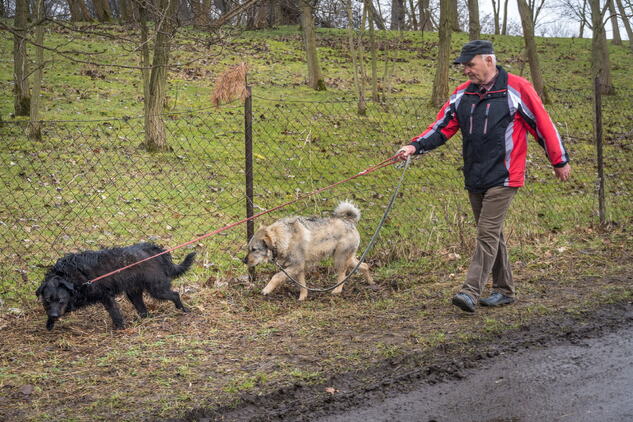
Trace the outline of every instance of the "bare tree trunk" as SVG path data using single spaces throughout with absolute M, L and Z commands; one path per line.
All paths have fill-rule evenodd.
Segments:
M 280 25 L 281 9 L 281 5 L 280 0 L 270 0 L 271 4 L 270 27 L 272 28 L 276 27 Z
M 405 15 L 404 4 L 403 0 L 391 0 L 391 17 L 390 30 L 404 30 L 404 21 Z
M 352 0 L 348 0 L 347 5 L 347 29 L 349 37 L 350 48 L 350 52 L 352 56 L 352 64 L 354 67 L 354 81 L 356 84 L 356 88 L 358 91 L 358 114 L 364 116 L 367 112 L 367 104 L 365 100 L 365 70 L 363 63 L 365 60 L 363 56 L 363 47 L 362 32 L 364 27 L 367 14 L 367 9 L 363 8 L 363 16 L 361 20 L 361 33 L 358 38 L 358 48 L 355 47 L 354 38 L 354 29 L 352 25 Z
M 603 31 L 601 43 L 602 45 L 601 51 L 602 55 L 602 66 L 607 70 L 602 73 L 606 73 L 604 80 L 605 89 L 604 93 L 608 95 L 615 94 L 615 88 L 613 84 L 612 77 L 610 71 L 610 58 L 608 48 L 608 44 L 605 31 Z
M 108 0 L 93 0 L 93 4 L 95 9 L 95 13 L 98 21 L 101 22 L 109 22 L 112 18 L 112 14 L 110 6 Z
M 202 0 L 203 8 L 205 15 L 205 21 L 207 25 L 210 23 L 211 18 L 210 14 L 212 9 L 211 8 L 211 0 Z
M 373 17 L 376 27 L 380 30 L 385 30 L 386 26 L 384 21 L 381 15 L 374 5 L 373 0 L 369 0 L 368 4 L 371 10 L 371 16 Z
M 451 30 L 454 32 L 461 32 L 461 29 L 459 24 L 458 1 L 456 0 L 450 0 L 451 8 Z
M 0 0 L 0 18 L 4 18 L 7 17 L 6 9 L 5 7 L 4 0 Z
M 149 33 L 147 21 L 148 17 L 147 6 L 148 8 L 147 0 L 138 0 L 136 4 L 138 8 L 139 17 L 140 33 L 141 68 L 141 74 L 143 85 L 144 111 L 144 127 L 148 129 L 150 122 L 148 109 L 150 94 L 150 65 Z
M 366 108 L 365 95 L 363 70 L 361 62 L 363 58 L 360 54 L 361 46 L 362 45 L 360 41 L 358 50 L 356 49 L 354 39 L 353 17 L 352 8 L 352 0 L 346 0 L 348 41 L 351 58 L 352 56 L 353 76 L 355 85 L 359 94 L 358 111 L 359 115 L 366 115 Z
M 584 30 L 586 23 L 586 12 L 587 0 L 583 0 L 582 13 L 581 11 L 582 15 L 580 20 L 579 37 L 579 38 L 583 38 L 584 34 Z
M 493 18 L 495 31 L 495 35 L 499 35 L 500 33 L 500 1 L 502 0 L 491 0 L 493 9 Z
M 36 54 L 35 61 L 36 69 L 34 77 L 30 110 L 29 137 L 34 140 L 41 141 L 41 123 L 39 119 L 40 97 L 43 74 L 44 59 L 43 56 L 44 30 L 43 25 L 44 17 L 44 0 L 37 0 L 36 5 L 36 17 L 38 24 L 35 28 L 35 44 Z
M 123 24 L 132 22 L 131 17 L 131 11 L 129 5 L 128 0 L 118 0 L 119 19 L 119 23 Z
M 229 9 L 228 5 L 226 0 L 213 0 L 214 6 L 220 11 L 221 15 L 222 15 L 228 11 Z
M 369 15 L 368 24 L 369 22 L 369 36 L 370 40 L 371 62 L 371 81 L 372 101 L 376 102 L 379 101 L 378 87 L 377 78 L 377 56 L 375 38 L 374 20 L 372 15 L 375 9 L 368 6 L 372 4 L 372 0 L 364 0 L 365 7 L 368 11 Z
M 255 29 L 262 29 L 271 27 L 271 16 L 272 10 L 271 5 L 269 1 L 261 1 L 253 7 L 254 14 L 253 25 Z
M 633 31 L 631 26 L 631 22 L 629 18 L 623 5 L 622 0 L 615 0 L 622 20 L 628 37 L 631 52 L 633 52 Z
M 430 0 L 419 0 L 420 16 L 420 29 L 422 32 L 427 31 L 431 31 L 433 28 L 431 19 L 430 4 Z
M 301 14 L 301 23 L 303 34 L 308 70 L 308 86 L 315 90 L 319 91 L 326 90 L 326 88 L 321 71 L 317 53 L 315 29 L 313 14 L 313 6 L 310 0 L 300 0 Z
M 545 5 L 545 0 L 528 0 L 529 2 L 530 9 L 532 14 L 532 22 L 534 27 L 536 27 L 536 23 Z
M 508 0 L 504 0 L 504 15 L 501 33 L 504 35 L 507 35 L 507 31 L 508 13 Z
M 480 33 L 481 29 L 479 13 L 479 4 L 478 0 L 468 0 L 469 20 L 469 40 L 479 40 L 481 35 Z
M 254 30 L 255 28 L 255 8 L 251 7 L 246 10 L 247 19 L 246 24 L 246 29 L 249 30 Z
M 86 5 L 84 0 L 74 0 L 78 5 L 78 6 L 81 11 L 81 15 L 83 18 L 82 17 L 81 21 L 88 22 L 93 20 L 90 12 L 87 6 Z
M 27 24 L 29 12 L 28 0 L 16 0 L 14 44 L 14 114 L 17 116 L 29 116 L 30 112 L 30 104 L 31 100 L 28 76 L 29 74 L 26 39 L 27 33 Z
M 189 0 L 192 8 L 194 26 L 198 28 L 204 28 L 209 22 L 209 10 L 206 6 L 210 4 L 203 0 Z
M 82 12 L 77 0 L 67 0 L 68 5 L 70 13 L 70 20 L 73 22 L 78 22 L 83 20 L 83 17 Z
M 359 114 L 365 115 L 366 108 L 365 99 L 365 87 L 366 73 L 364 65 L 365 62 L 364 53 L 363 37 L 366 25 L 367 18 L 368 14 L 368 11 L 364 6 L 362 15 L 361 24 L 358 41 L 358 64 L 360 84 L 359 95 Z
M 548 104 L 549 100 L 544 84 L 539 64 L 539 60 L 534 37 L 534 25 L 532 19 L 532 12 L 526 1 L 527 0 L 517 0 L 523 31 L 523 36 L 526 48 L 531 75 L 532 82 L 536 91 L 542 99 L 543 103 Z
M 611 94 L 615 91 L 612 83 L 610 71 L 610 64 L 604 24 L 604 18 L 607 5 L 602 9 L 600 5 L 600 0 L 589 0 L 592 17 L 592 73 L 593 79 L 599 78 L 601 85 L 603 94 Z
M 132 0 L 119 0 L 120 14 L 120 21 L 123 23 L 129 24 L 135 21 L 134 6 Z
M 177 0 L 159 0 L 158 5 L 159 18 L 156 24 L 156 34 L 152 67 L 150 75 L 149 92 L 149 100 L 147 104 L 147 113 L 149 124 L 145 129 L 145 146 L 150 151 L 163 151 L 171 149 L 167 143 L 165 126 L 161 114 L 165 106 L 168 66 L 171 42 L 176 30 L 176 22 Z
M 622 45 L 622 41 L 619 29 L 617 13 L 616 12 L 614 4 L 614 0 L 608 0 L 608 6 L 610 15 L 610 19 L 612 27 L 613 35 L 612 43 L 615 45 Z
M 451 48 L 451 38 L 452 34 L 451 27 L 453 9 L 451 0 L 440 0 L 439 46 L 436 71 L 433 88 L 432 99 L 432 104 L 436 107 L 441 107 L 448 96 L 448 76 Z
M 418 23 L 416 11 L 416 7 L 413 0 L 409 0 L 409 6 L 411 13 L 410 12 L 411 18 L 412 28 L 415 32 L 416 31 L 420 28 L 418 28 Z

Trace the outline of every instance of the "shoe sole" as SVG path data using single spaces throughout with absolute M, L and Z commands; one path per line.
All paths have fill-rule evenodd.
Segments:
M 471 313 L 475 313 L 475 309 L 469 307 L 468 304 L 458 298 L 453 298 L 452 300 L 452 304 L 458 307 L 463 311 Z
M 495 304 L 491 304 L 486 302 L 481 301 L 478 303 L 482 306 L 491 307 L 497 307 L 509 305 L 514 303 L 515 302 L 514 300 L 512 301 L 499 303 Z

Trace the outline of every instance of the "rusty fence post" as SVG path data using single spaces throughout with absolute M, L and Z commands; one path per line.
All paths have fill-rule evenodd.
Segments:
M 245 144 L 245 182 L 246 204 L 246 217 L 249 218 L 253 216 L 253 157 L 252 134 L 252 102 L 251 87 L 246 85 L 248 95 L 244 103 L 244 122 Z M 254 233 L 254 220 L 248 220 L 246 224 L 247 232 L 247 242 L 250 240 Z M 255 268 L 249 268 L 249 280 L 252 282 L 255 278 Z

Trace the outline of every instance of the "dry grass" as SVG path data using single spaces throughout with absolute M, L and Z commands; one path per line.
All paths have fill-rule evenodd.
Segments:
M 212 102 L 215 107 L 219 107 L 221 103 L 228 103 L 237 98 L 238 98 L 243 102 L 249 95 L 246 87 L 247 83 L 247 75 L 248 69 L 247 64 L 243 62 L 228 69 L 217 77 L 212 95 Z

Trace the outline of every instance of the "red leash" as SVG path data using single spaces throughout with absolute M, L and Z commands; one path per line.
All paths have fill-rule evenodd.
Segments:
M 381 162 L 364 170 L 353 176 L 309 193 L 270 209 L 253 215 L 253 216 L 235 222 L 189 241 L 157 254 L 146 258 L 95 278 L 84 283 L 89 284 L 118 273 L 142 263 L 173 251 L 224 231 L 246 222 L 294 203 L 306 198 L 324 191 L 338 185 L 368 174 L 382 168 L 396 163 L 395 158 L 400 154 L 397 154 Z

